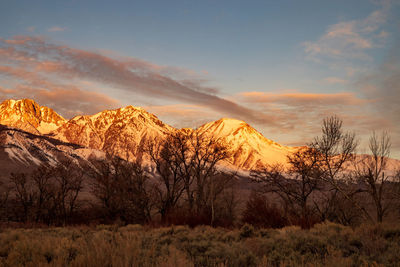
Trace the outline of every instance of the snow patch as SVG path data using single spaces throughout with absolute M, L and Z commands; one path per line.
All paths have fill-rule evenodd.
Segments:
M 60 127 L 54 123 L 43 122 L 43 120 L 37 128 L 38 131 L 43 134 L 47 134 L 51 132 L 56 130 L 56 129 Z

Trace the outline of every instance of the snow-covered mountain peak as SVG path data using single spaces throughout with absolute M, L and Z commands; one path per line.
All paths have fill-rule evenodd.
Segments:
M 259 134 L 257 131 L 244 121 L 230 118 L 222 118 L 216 121 L 212 122 L 211 122 L 199 127 L 198 130 L 202 132 L 207 132 L 212 131 L 213 136 L 219 138 L 217 137 L 221 137 L 229 135 L 235 135 L 241 132 L 241 131 L 245 131 L 249 134 Z
M 0 124 L 6 125 L 19 128 L 29 132 L 34 133 L 46 134 L 56 129 L 60 126 L 65 123 L 65 119 L 50 108 L 43 106 L 41 106 L 33 100 L 29 99 L 22 99 L 20 100 L 7 100 L 3 101 L 0 105 Z
M 266 138 L 260 133 L 244 121 L 234 119 L 224 118 L 222 119 L 208 123 L 200 127 L 196 130 L 201 134 L 205 134 L 214 137 L 226 145 L 233 153 L 231 160 L 230 160 L 232 164 L 241 168 L 248 169 L 256 168 L 267 163 L 273 163 L 277 162 L 284 163 L 286 162 L 286 156 L 297 148 L 283 146 L 273 141 Z
M 119 110 L 122 112 L 127 111 L 133 111 L 144 112 L 142 111 L 146 112 L 143 108 L 139 107 L 131 106 L 133 105 L 128 105 L 128 106 L 120 108 Z
M 75 117 L 54 132 L 54 137 L 64 141 L 82 145 L 83 146 L 106 151 L 111 154 L 119 156 L 126 159 L 134 159 L 139 156 L 141 145 L 148 140 L 163 139 L 165 135 L 175 130 L 174 128 L 162 122 L 154 115 L 147 112 L 143 109 L 130 106 L 113 110 L 106 110 L 90 116 L 88 115 Z
M 41 107 L 32 100 L 9 100 L 0 105 L 0 123 L 35 133 L 50 133 L 52 137 L 65 142 L 76 144 L 89 148 L 98 150 L 130 160 L 143 159 L 142 147 L 146 142 L 156 144 L 165 140 L 168 135 L 177 131 L 187 134 L 196 133 L 217 139 L 232 152 L 232 158 L 228 161 L 236 167 L 244 169 L 251 169 L 269 163 L 279 162 L 285 164 L 287 155 L 297 148 L 283 146 L 268 139 L 244 121 L 230 118 L 224 118 L 205 124 L 194 130 L 190 128 L 176 129 L 164 123 L 154 115 L 139 107 L 128 106 L 112 110 L 105 110 L 93 115 L 83 115 L 77 116 L 67 122 L 48 107 Z

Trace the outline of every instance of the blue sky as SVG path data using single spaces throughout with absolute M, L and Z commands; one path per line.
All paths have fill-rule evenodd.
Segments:
M 298 145 L 310 140 L 318 132 L 321 120 L 325 116 L 338 113 L 350 130 L 354 130 L 365 140 L 372 130 L 387 129 L 392 134 L 393 152 L 396 157 L 400 156 L 399 111 L 395 98 L 400 97 L 398 79 L 399 63 L 400 1 L 174 1 L 34 1 L 13 1 L 0 2 L 0 48 L 4 49 L 0 57 L 0 98 L 34 97 L 41 105 L 49 105 L 67 117 L 127 105 L 142 106 L 168 123 L 178 127 L 195 127 L 205 122 L 223 117 L 233 117 L 247 121 L 267 137 L 286 144 Z M 34 55 L 34 59 L 21 59 L 22 50 Z M 52 46 L 52 50 L 39 50 L 39 46 L 47 47 Z M 19 54 L 10 55 L 11 48 L 18 50 Z M 103 66 L 94 68 L 93 63 Z

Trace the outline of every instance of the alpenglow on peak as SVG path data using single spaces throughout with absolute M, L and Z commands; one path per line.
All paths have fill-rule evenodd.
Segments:
M 20 100 L 7 100 L 3 101 L 0 105 L 0 124 L 9 126 L 19 128 L 28 132 L 39 134 L 46 134 L 56 129 L 65 123 L 67 121 L 65 119 L 50 108 L 43 106 L 41 106 L 33 100 L 29 99 L 22 99 Z

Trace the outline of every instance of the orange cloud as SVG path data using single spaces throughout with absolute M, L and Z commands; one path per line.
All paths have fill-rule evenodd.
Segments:
M 108 86 L 114 90 L 118 89 L 124 94 L 134 94 L 152 99 L 152 104 L 145 108 L 160 116 L 172 125 L 189 126 L 198 125 L 210 119 L 216 119 L 220 116 L 242 119 L 266 131 L 280 135 L 296 135 L 302 140 L 319 132 L 319 126 L 323 117 L 336 114 L 342 117 L 352 125 L 367 128 L 375 126 L 383 127 L 388 122 L 384 119 L 372 116 L 367 107 L 380 96 L 373 94 L 364 98 L 352 93 L 346 92 L 330 94 L 320 94 L 291 91 L 270 93 L 264 92 L 243 92 L 228 99 L 218 96 L 218 89 L 207 86 L 207 82 L 195 73 L 179 68 L 158 65 L 138 59 L 82 50 L 54 44 L 41 37 L 18 36 L 10 40 L 0 39 L 0 73 L 7 82 L 16 85 L 8 88 L 0 88 L 0 98 L 17 97 L 31 97 L 43 104 L 54 108 L 64 116 L 67 117 L 81 113 L 90 114 L 108 108 L 120 106 L 118 101 L 108 96 L 94 91 L 97 85 Z M 392 79 L 385 79 L 388 88 L 398 80 L 394 74 Z M 157 100 L 167 101 L 175 105 L 155 106 Z M 343 35 L 347 30 L 332 32 L 331 36 Z M 391 96 L 397 96 L 396 86 L 385 92 L 392 92 Z M 332 77 L 328 77 L 326 82 L 342 82 Z M 392 103 L 399 98 L 390 97 Z
M 120 105 L 119 101 L 100 93 L 81 89 L 74 85 L 63 84 L 59 82 L 56 83 L 36 72 L 30 72 L 23 68 L 0 65 L 0 73 L 4 76 L 12 77 L 18 80 L 19 82 L 13 89 L 0 87 L 0 97 L 4 99 L 9 98 L 32 98 L 40 103 L 51 107 L 59 112 L 65 117 L 69 117 L 81 114 L 88 114 L 95 113 L 107 108 L 116 107 Z M 37 66 L 50 66 L 47 64 L 40 64 Z M 35 70 L 42 69 L 50 69 L 47 67 L 45 68 L 35 68 Z
M 218 90 L 204 85 L 204 81 L 195 76 L 193 72 L 178 68 L 161 66 L 138 59 L 121 57 L 117 58 L 90 51 L 82 50 L 53 44 L 42 38 L 18 36 L 11 40 L 5 40 L 0 47 L 4 49 L 12 49 L 16 52 L 7 59 L 13 64 L 17 65 L 19 69 L 34 69 L 42 75 L 42 81 L 46 84 L 46 78 L 53 77 L 60 79 L 93 81 L 102 84 L 106 84 L 112 87 L 154 98 L 165 100 L 169 100 L 205 106 L 224 115 L 243 119 L 249 122 L 275 124 L 279 122 L 270 114 L 262 114 L 258 111 L 243 106 L 237 103 L 218 96 Z M 21 72 L 19 76 L 29 74 Z M 21 57 L 24 53 L 30 56 Z
M 204 111 L 208 108 L 202 106 L 196 105 L 180 104 L 176 104 L 174 105 L 167 105 L 149 106 L 145 106 L 144 108 L 159 115 L 175 115 L 182 116 L 187 115 L 191 116 L 196 115 L 200 115 L 209 114 L 209 113 Z
M 11 98 L 31 98 L 43 105 L 49 106 L 67 118 L 82 114 L 94 114 L 107 108 L 120 106 L 119 101 L 97 92 L 82 90 L 78 88 L 70 86 L 58 87 L 52 87 L 50 90 L 33 88 L 28 86 L 19 85 L 12 89 L 0 87 L 0 99 L 3 100 Z
M 61 32 L 66 30 L 68 28 L 56 26 L 54 26 L 50 28 L 49 27 L 48 32 Z
M 369 102 L 371 101 L 369 100 L 359 98 L 353 93 L 348 92 L 328 94 L 314 93 L 289 92 L 283 93 L 250 92 L 243 92 L 238 95 L 246 102 L 249 103 L 262 103 L 279 104 L 291 106 L 302 106 L 307 105 L 311 106 L 330 105 L 362 105 Z
M 374 113 L 371 109 L 371 105 L 375 105 L 377 100 L 373 98 L 362 98 L 351 92 L 334 93 L 330 94 L 326 93 L 307 93 L 295 91 L 288 91 L 284 92 L 243 92 L 235 96 L 237 101 L 244 103 L 250 104 L 264 113 L 273 113 L 281 122 L 279 127 L 273 127 L 267 131 L 272 134 L 276 133 L 283 136 L 293 134 L 295 134 L 299 140 L 311 141 L 309 137 L 319 135 L 322 119 L 329 116 L 336 115 L 342 118 L 347 129 L 357 130 L 359 134 L 364 134 L 376 129 L 384 129 L 390 126 L 390 122 L 387 118 L 383 118 Z

